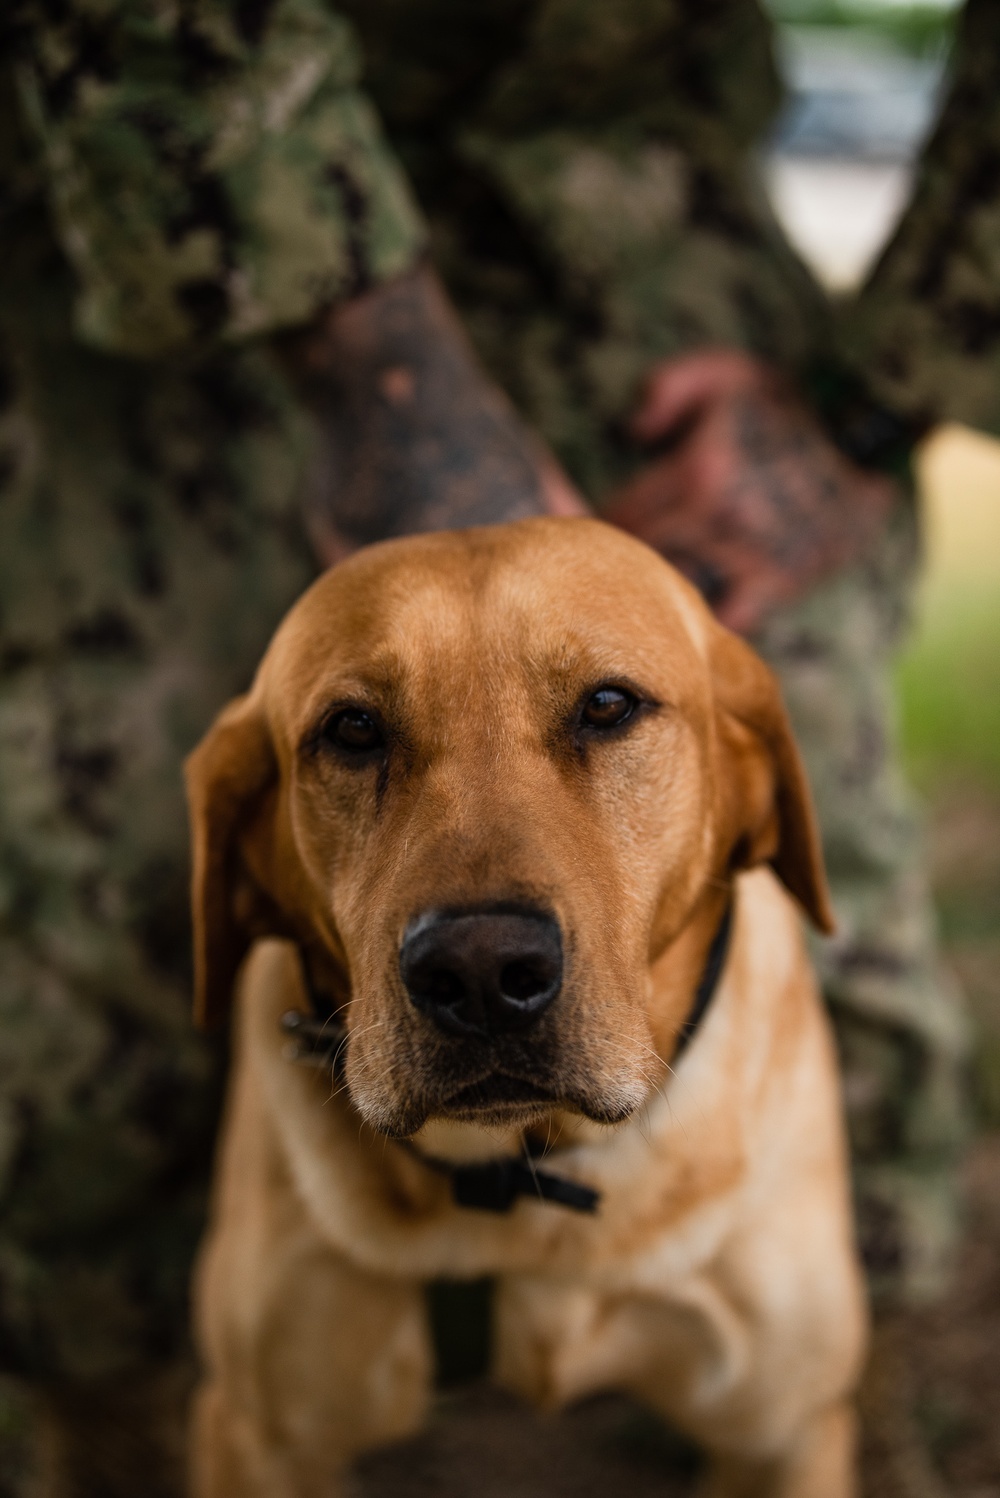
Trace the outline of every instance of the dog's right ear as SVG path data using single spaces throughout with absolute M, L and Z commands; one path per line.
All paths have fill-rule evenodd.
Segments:
M 710 657 L 720 739 L 726 759 L 722 781 L 723 826 L 726 832 L 731 868 L 748 867 L 767 861 L 819 931 L 829 934 L 836 928 L 824 865 L 821 838 L 808 783 L 775 676 L 746 642 L 713 621 L 710 636 Z
M 252 913 L 256 891 L 239 851 L 240 835 L 260 809 L 269 789 L 277 783 L 277 766 L 270 734 L 259 708 L 249 695 L 230 702 L 184 764 L 193 850 L 192 901 L 196 1021 L 201 1028 L 212 1028 L 223 1020 L 228 1011 L 235 975 L 255 934 Z

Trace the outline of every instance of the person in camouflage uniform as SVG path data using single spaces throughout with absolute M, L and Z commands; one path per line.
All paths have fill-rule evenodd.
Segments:
M 951 98 L 927 157 L 910 213 L 857 306 L 838 320 L 779 233 L 749 170 L 779 100 L 768 26 L 755 0 L 13 0 L 0 22 L 0 1367 L 42 1391 L 50 1494 L 175 1492 L 167 1431 L 153 1429 L 184 1349 L 187 1275 L 201 1223 L 222 1059 L 188 1024 L 187 859 L 179 764 L 223 701 L 244 687 L 275 624 L 318 566 L 347 547 L 399 530 L 569 509 L 578 501 L 530 429 L 544 437 L 571 481 L 625 524 L 648 519 L 657 484 L 735 406 L 724 379 L 664 457 L 653 460 L 629 424 L 643 380 L 705 347 L 741 350 L 750 408 L 771 412 L 781 465 L 790 450 L 824 452 L 830 491 L 887 507 L 885 484 L 850 465 L 901 467 L 909 439 L 945 415 L 1000 430 L 1000 28 L 990 0 L 969 0 Z M 863 1219 L 878 1270 L 930 1285 L 939 1265 L 950 1212 L 941 1206 L 962 1131 L 960 1005 L 936 968 L 933 928 L 914 821 L 895 763 L 887 664 L 905 612 L 914 555 L 912 508 L 901 492 L 877 540 L 823 548 L 743 624 L 780 673 L 818 797 L 839 918 L 839 937 L 818 952 L 842 1043 Z M 764 366 L 811 395 L 844 459 L 787 394 L 766 392 Z M 839 530 L 865 538 L 865 503 L 837 510 Z M 430 256 L 481 363 L 464 343 L 427 265 Z M 710 591 L 720 582 L 709 535 L 699 562 Z M 736 432 L 737 466 L 755 443 Z

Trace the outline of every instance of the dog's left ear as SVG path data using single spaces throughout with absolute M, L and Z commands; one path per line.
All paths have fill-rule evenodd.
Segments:
M 823 860 L 821 842 L 810 790 L 777 682 L 772 672 L 744 641 L 713 621 L 710 639 L 710 655 L 721 753 L 721 826 L 729 868 L 747 868 L 767 861 L 819 930 L 832 934 L 835 924 Z
M 201 1028 L 213 1028 L 227 1015 L 236 972 L 256 934 L 255 908 L 260 897 L 239 850 L 240 838 L 260 811 L 269 789 L 277 783 L 277 765 L 269 730 L 257 705 L 248 695 L 230 702 L 184 764 L 193 848 L 192 901 L 195 980 L 195 1020 Z

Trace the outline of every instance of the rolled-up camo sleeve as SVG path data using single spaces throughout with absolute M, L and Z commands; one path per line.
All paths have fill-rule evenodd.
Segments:
M 87 342 L 115 352 L 150 357 L 212 340 L 246 338 L 305 323 L 317 310 L 403 272 L 421 255 L 425 232 L 419 211 L 360 83 L 360 56 L 351 25 L 319 0 L 74 0 L 57 8 L 27 0 L 21 6 L 19 84 L 23 110 L 40 150 L 57 234 L 78 278 L 77 331 Z

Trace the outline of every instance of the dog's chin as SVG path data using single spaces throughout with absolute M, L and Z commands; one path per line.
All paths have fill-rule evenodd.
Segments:
M 430 1119 L 477 1125 L 491 1129 L 528 1129 L 556 1111 L 578 1115 L 596 1123 L 608 1126 L 622 1125 L 646 1099 L 647 1091 L 640 1083 L 624 1082 L 607 1089 L 556 1088 L 521 1077 L 496 1072 L 440 1096 L 408 1097 L 402 1107 L 398 1100 L 353 1097 L 354 1104 L 371 1127 L 383 1135 L 399 1139 L 413 1137 Z

